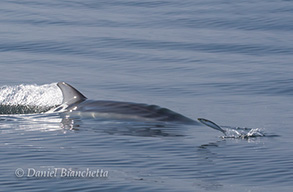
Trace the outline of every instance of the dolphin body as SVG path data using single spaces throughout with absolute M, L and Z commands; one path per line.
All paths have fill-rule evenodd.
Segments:
M 166 108 L 163 108 L 156 105 L 151 105 L 139 103 L 112 101 L 99 100 L 97 101 L 92 100 L 88 100 L 83 94 L 70 85 L 64 82 L 60 82 L 56 85 L 61 89 L 63 97 L 63 101 L 61 105 L 54 109 L 53 108 L 53 112 L 64 112 L 72 116 L 90 117 L 94 118 L 109 119 L 115 119 L 130 120 L 146 122 L 176 123 L 183 124 L 187 124 L 198 125 L 200 124 L 196 121 Z M 208 120 L 204 119 L 197 119 L 202 123 L 212 128 L 220 131 L 225 134 L 224 130 L 214 123 Z

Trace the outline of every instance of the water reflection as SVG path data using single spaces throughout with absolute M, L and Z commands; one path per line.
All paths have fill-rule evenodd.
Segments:
M 6 131 L 13 132 L 13 130 L 34 131 L 39 131 L 43 132 L 52 131 L 62 131 L 64 134 L 71 131 L 89 131 L 101 133 L 101 132 L 106 133 L 110 135 L 127 135 L 131 136 L 154 137 L 177 137 L 184 136 L 184 125 L 171 124 L 165 123 L 137 122 L 127 121 L 108 120 L 102 119 L 95 119 L 83 118 L 71 117 L 66 115 L 54 113 L 44 113 L 44 114 L 2 115 L 0 117 L 0 126 L 2 133 Z
M 86 131 L 101 132 L 106 133 L 110 135 L 126 135 L 131 136 L 154 137 L 177 137 L 184 136 L 184 130 L 182 130 L 182 125 L 171 124 L 165 123 L 140 122 L 132 121 L 125 121 L 98 119 L 89 119 L 87 118 L 83 119 L 75 117 L 63 116 L 61 122 L 61 127 L 64 131 L 68 130 L 81 131 L 81 130 Z
M 21 114 L 17 115 L 1 115 L 0 118 L 0 127 L 2 131 L 9 130 L 10 133 L 14 130 L 35 131 L 40 131 L 44 132 L 49 131 L 60 131 L 61 129 L 60 124 L 61 118 L 57 115 L 36 114 Z

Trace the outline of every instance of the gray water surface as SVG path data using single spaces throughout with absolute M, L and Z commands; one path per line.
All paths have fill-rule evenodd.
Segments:
M 223 127 L 260 129 L 265 136 L 242 138 L 224 138 L 222 133 L 202 125 L 198 126 L 168 124 L 161 126 L 150 123 L 121 121 L 105 119 L 79 118 L 70 119 L 55 113 L 17 114 L 0 114 L 0 191 L 7 191 L 169 191 L 291 191 L 293 186 L 293 156 L 292 143 L 293 105 L 292 100 L 293 86 L 293 35 L 293 1 L 251 1 L 239 2 L 217 1 L 92 1 L 88 0 L 82 1 L 11 1 L 5 0 L 0 2 L 0 105 L 14 106 L 18 105 L 53 106 L 62 103 L 62 95 L 55 83 L 62 81 L 68 82 L 92 100 L 112 100 L 154 104 L 171 109 L 193 119 L 200 117 L 210 119 Z M 108 171 L 107 177 L 56 177 L 28 176 L 28 170 L 47 171 L 57 168 L 77 171 L 92 170 Z M 20 168 L 24 171 L 23 175 L 16 175 Z

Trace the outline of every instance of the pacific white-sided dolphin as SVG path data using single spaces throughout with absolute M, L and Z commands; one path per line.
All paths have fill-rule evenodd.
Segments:
M 97 101 L 93 100 L 89 100 L 80 92 L 70 85 L 64 82 L 60 82 L 56 85 L 61 89 L 63 96 L 63 103 L 52 111 L 57 112 L 64 112 L 71 115 L 83 116 L 96 118 L 100 118 L 119 119 L 140 121 L 151 122 L 167 122 L 185 124 L 189 124 L 198 125 L 198 122 L 173 111 L 169 109 L 160 107 L 156 105 L 151 105 L 139 103 L 126 102 L 112 101 L 99 100 Z M 214 123 L 210 121 L 205 119 L 199 118 L 198 120 L 204 124 L 212 128 L 220 131 L 225 134 L 224 130 Z

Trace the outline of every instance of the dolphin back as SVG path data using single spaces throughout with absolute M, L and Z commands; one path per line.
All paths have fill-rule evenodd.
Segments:
M 193 124 L 197 123 L 193 120 L 169 109 L 165 108 L 155 105 L 151 105 L 140 103 L 125 102 L 115 101 L 109 101 L 103 100 L 95 101 L 91 100 L 87 100 L 77 105 L 77 107 L 73 106 L 69 107 L 69 110 L 76 109 L 76 110 L 93 114 L 97 116 L 110 116 L 114 118 L 122 119 L 137 119 L 149 121 L 172 122 L 176 122 L 186 124 Z
M 60 82 L 56 85 L 61 89 L 63 96 L 63 103 L 57 108 L 53 111 L 68 110 L 73 116 L 74 111 L 78 111 L 78 114 L 88 114 L 95 117 L 99 116 L 104 117 L 108 117 L 128 119 L 137 119 L 151 121 L 178 122 L 188 124 L 195 124 L 196 121 L 184 116 L 169 109 L 160 107 L 156 105 L 151 105 L 139 103 L 126 102 L 112 101 L 95 101 L 89 100 L 80 92 L 70 85 L 64 82 Z

